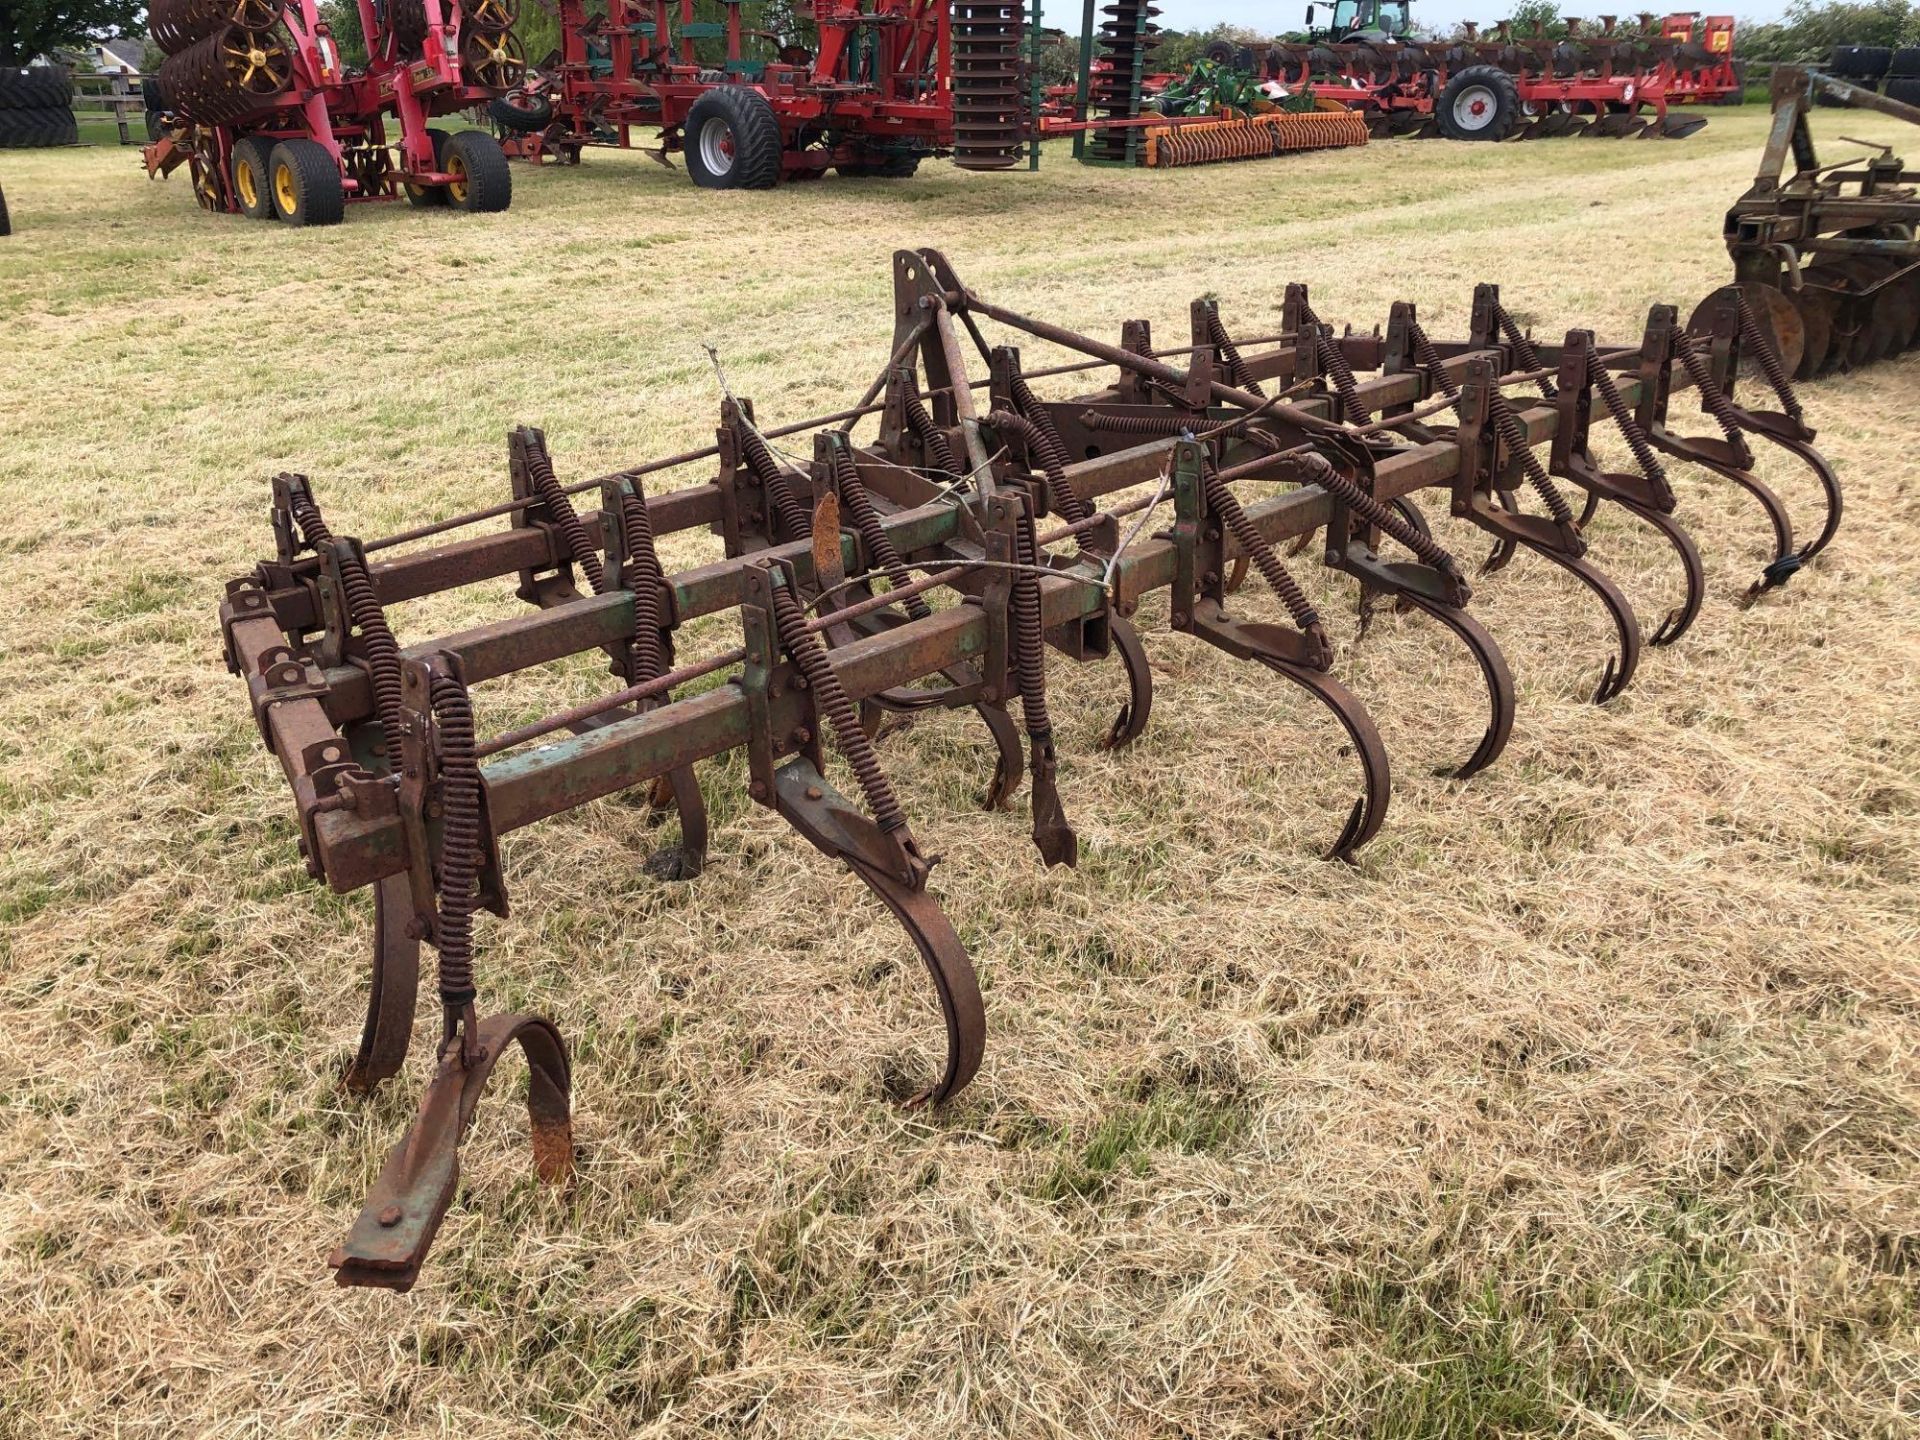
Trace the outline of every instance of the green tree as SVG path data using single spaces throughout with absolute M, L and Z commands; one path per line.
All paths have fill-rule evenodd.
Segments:
M 1869 0 L 1865 3 L 1814 3 L 1810 0 L 1795 0 L 1779 23 L 1737 27 L 1734 47 L 1741 58 L 1763 61 L 1824 64 L 1836 45 L 1896 46 L 1920 44 L 1920 5 L 1903 0 Z
M 0 65 L 19 66 L 61 48 L 85 48 L 98 39 L 116 38 L 144 25 L 145 0 L 0 0 Z

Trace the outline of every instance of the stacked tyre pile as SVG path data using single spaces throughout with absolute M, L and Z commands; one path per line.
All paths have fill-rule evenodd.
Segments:
M 1835 76 L 1878 91 L 1889 98 L 1906 104 L 1920 106 L 1920 46 L 1899 47 L 1846 45 L 1833 47 L 1827 71 Z M 1819 97 L 1819 103 L 1838 106 L 1844 103 L 1824 94 Z
M 71 104 L 73 92 L 67 70 L 53 65 L 0 68 L 0 148 L 40 148 L 78 144 L 78 130 Z

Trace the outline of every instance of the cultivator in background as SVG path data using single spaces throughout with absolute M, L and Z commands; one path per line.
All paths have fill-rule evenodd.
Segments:
M 1022 49 L 1037 34 L 1038 12 L 1017 3 L 951 3 L 946 0 L 816 0 L 808 12 L 817 30 L 816 49 L 743 26 L 740 0 L 722 0 L 725 21 L 694 21 L 690 0 L 674 9 L 667 0 L 556 0 L 562 42 L 558 59 L 532 83 L 491 107 L 496 122 L 512 135 L 510 154 L 575 164 L 588 146 L 633 147 L 635 130 L 655 132 L 651 154 L 665 165 L 680 153 L 693 182 L 707 188 L 767 189 L 784 180 L 816 178 L 830 169 L 853 178 L 905 178 L 926 158 L 947 153 L 964 170 L 1005 170 L 1018 163 L 1034 134 Z
M 143 152 L 149 176 L 165 176 L 186 165 L 202 208 L 307 226 L 337 223 L 347 201 L 393 198 L 403 192 L 417 205 L 451 205 L 471 211 L 502 211 L 510 203 L 511 177 L 498 143 L 484 131 L 431 131 L 428 120 L 485 103 L 519 82 L 525 66 L 511 28 L 517 14 L 513 0 L 358 0 L 359 16 L 371 59 L 363 71 L 346 70 L 317 0 L 154 0 L 148 12 L 154 42 L 167 53 L 149 98 L 151 142 Z
M 1772 92 L 1773 123 L 1755 182 L 1727 214 L 1724 234 L 1738 284 L 1748 304 L 1768 325 L 1780 365 L 1798 379 L 1868 365 L 1920 345 L 1920 177 L 1886 146 L 1876 154 L 1824 165 L 1818 161 L 1809 124 L 1810 108 L 1824 97 L 1920 125 L 1920 108 L 1820 72 L 1785 65 L 1775 70 Z M 1696 313 L 1696 322 L 1718 301 L 1716 293 Z
M 1647 644 L 1678 641 L 1701 606 L 1705 579 L 1667 465 L 1697 463 L 1763 497 L 1777 537 L 1757 590 L 1779 584 L 1830 540 L 1840 495 L 1784 379 L 1770 393 L 1782 411 L 1747 408 L 1732 390 L 1743 350 L 1766 341 L 1730 288 L 1697 334 L 1657 306 L 1637 343 L 1611 347 L 1576 329 L 1558 346 L 1535 346 L 1488 285 L 1476 291 L 1468 336 L 1430 337 L 1411 302 L 1395 304 L 1384 333 L 1339 333 L 1316 314 L 1305 286 L 1289 286 L 1278 333 L 1234 338 L 1214 300 L 1194 301 L 1182 343 L 1156 352 L 1147 320 L 1128 321 L 1114 345 L 1018 313 L 971 291 L 934 250 L 894 255 L 891 359 L 848 410 L 781 425 L 721 382 L 715 444 L 585 481 L 563 482 L 539 430 L 512 432 L 508 501 L 366 543 L 335 532 L 322 487 L 288 474 L 273 484 L 274 557 L 230 584 L 220 615 L 228 664 L 247 681 L 255 720 L 291 783 L 308 867 L 337 891 L 376 890 L 370 1008 L 346 1086 L 363 1092 L 400 1070 L 414 1029 L 421 940 L 438 950 L 434 1074 L 410 1133 L 394 1150 L 332 1265 L 341 1284 L 409 1288 L 456 1189 L 461 1139 L 491 1070 L 513 1042 L 526 1052 L 536 1169 L 559 1180 L 571 1164 L 568 1054 L 552 1021 L 519 1013 L 482 1017 L 474 917 L 507 909 L 500 837 L 604 796 L 633 791 L 678 814 L 679 842 L 647 865 L 662 878 L 697 877 L 710 837 L 696 765 L 744 750 L 748 794 L 857 876 L 901 923 L 927 967 L 944 1023 L 944 1052 L 909 1104 L 943 1102 L 969 1082 L 983 1058 L 986 1017 L 971 963 L 928 884 L 932 864 L 874 742 L 883 715 L 971 711 L 996 757 L 984 803 L 1005 808 L 1027 776 L 1032 839 L 1047 865 L 1074 865 L 1080 846 L 1061 786 L 1047 652 L 1081 663 L 1117 659 L 1127 692 L 1103 743 L 1124 748 L 1149 723 L 1154 679 L 1132 618 L 1148 593 L 1167 590 L 1170 627 L 1296 687 L 1337 720 L 1364 782 L 1329 855 L 1350 862 L 1385 819 L 1389 758 L 1363 701 L 1334 674 L 1334 646 L 1287 559 L 1321 534 L 1320 560 L 1358 585 L 1362 606 L 1391 597 L 1460 642 L 1487 689 L 1488 724 L 1452 773 L 1465 778 L 1496 762 L 1514 722 L 1515 688 L 1498 644 L 1469 611 L 1465 567 L 1417 499 L 1436 490 L 1455 528 L 1495 541 L 1489 569 L 1528 549 L 1576 577 L 1604 610 L 1617 640 L 1592 698 L 1609 701 L 1633 679 L 1644 640 L 1628 598 L 1587 556 L 1587 524 L 1604 504 L 1655 530 L 1677 555 L 1682 593 Z M 595 699 L 491 735 L 475 725 L 474 688 L 595 651 L 607 657 L 615 686 Z M 509 575 L 533 610 L 402 644 L 391 615 L 403 600 L 496 588 Z M 1818 537 L 1796 551 L 1784 505 L 1749 472 L 1751 439 L 1784 446 L 1819 475 L 1829 506 Z M 717 533 L 723 556 L 667 574 L 658 539 L 700 529 Z M 738 643 L 690 655 L 689 622 L 726 613 L 738 619 Z M 1691 387 L 1722 433 L 1687 435 L 1670 403 Z M 1617 431 L 1635 465 L 1608 470 L 1589 449 L 1597 426 Z M 1104 371 L 1084 394 L 1043 399 L 1040 384 Z M 843 753 L 857 799 L 827 780 L 828 737 Z M 1292 488 L 1258 500 L 1244 486 L 1277 480 Z M 1020 343 L 1071 358 L 1035 366 Z M 1233 598 L 1251 571 L 1270 594 Z M 674 489 L 657 477 L 699 467 Z

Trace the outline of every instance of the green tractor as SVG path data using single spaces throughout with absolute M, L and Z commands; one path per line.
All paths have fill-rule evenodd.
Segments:
M 1308 6 L 1305 17 L 1307 43 L 1330 44 L 1405 39 L 1411 32 L 1410 0 L 1335 0 L 1330 6 L 1316 4 Z M 1329 24 L 1316 29 L 1316 14 L 1323 11 L 1331 11 Z

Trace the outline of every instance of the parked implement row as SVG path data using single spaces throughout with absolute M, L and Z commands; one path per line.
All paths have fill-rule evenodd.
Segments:
M 345 68 L 317 0 L 156 0 L 148 12 L 154 40 L 168 54 L 159 71 L 157 111 L 148 121 L 155 138 L 143 152 L 150 177 L 187 167 L 202 208 L 305 226 L 338 223 L 347 202 L 406 197 L 415 204 L 497 212 L 510 204 L 511 176 L 499 144 L 487 132 L 434 130 L 429 120 L 489 101 L 520 80 L 525 67 L 510 28 L 517 14 L 510 0 L 356 0 L 371 60 L 362 71 Z
M 475 915 L 507 907 L 499 844 L 505 834 L 621 791 L 678 811 L 679 845 L 647 868 L 687 881 L 702 871 L 710 830 L 696 766 L 743 750 L 749 796 L 852 871 L 902 924 L 927 967 L 944 1023 L 944 1049 L 912 1103 L 943 1102 L 967 1084 L 983 1059 L 986 1014 L 970 960 L 929 887 L 931 865 L 872 738 L 884 713 L 972 712 L 996 755 L 985 804 L 1005 808 L 1027 777 L 1032 840 L 1048 865 L 1074 865 L 1081 845 L 1060 791 L 1047 651 L 1078 662 L 1116 659 L 1128 693 L 1104 742 L 1122 749 L 1148 725 L 1155 683 L 1132 619 L 1147 593 L 1168 590 L 1171 628 L 1248 663 L 1250 696 L 1271 675 L 1329 711 L 1363 770 L 1362 792 L 1328 853 L 1349 862 L 1383 824 L 1390 791 L 1388 755 L 1364 703 L 1332 671 L 1334 649 L 1281 550 L 1321 534 L 1321 559 L 1369 598 L 1395 598 L 1461 643 L 1485 686 L 1489 721 L 1453 773 L 1470 777 L 1498 759 L 1514 722 L 1515 688 L 1498 644 L 1467 608 L 1468 580 L 1437 521 L 1494 540 L 1493 569 L 1524 547 L 1576 577 L 1606 614 L 1617 641 L 1593 697 L 1609 701 L 1631 682 L 1645 645 L 1678 641 L 1703 603 L 1701 556 L 1679 520 L 1669 464 L 1700 466 L 1759 497 L 1776 533 L 1757 591 L 1778 585 L 1827 544 L 1839 523 L 1839 491 L 1786 384 L 1770 394 L 1784 410 L 1749 408 L 1732 390 L 1743 349 L 1765 340 L 1730 288 L 1699 335 L 1658 306 L 1636 343 L 1602 346 L 1584 329 L 1537 348 L 1488 285 L 1475 292 L 1469 336 L 1429 337 L 1411 303 L 1395 304 L 1385 334 L 1337 334 L 1291 285 L 1277 334 L 1235 339 L 1215 301 L 1193 302 L 1190 335 L 1158 353 L 1145 320 L 1109 344 L 1016 312 L 969 289 L 937 251 L 896 252 L 889 361 L 848 411 L 781 425 L 724 385 L 715 444 L 573 484 L 562 481 L 539 430 L 511 434 L 511 500 L 366 543 L 336 532 L 323 487 L 287 474 L 273 483 L 274 556 L 230 584 L 220 615 L 228 664 L 245 680 L 260 733 L 290 780 L 309 869 L 337 891 L 376 889 L 370 1006 L 347 1088 L 364 1092 L 401 1069 L 415 1026 L 420 941 L 437 949 L 435 1070 L 411 1132 L 394 1150 L 333 1263 L 340 1284 L 410 1288 L 457 1186 L 461 1138 L 492 1068 L 516 1041 L 527 1056 L 536 1169 L 557 1181 L 572 1165 L 567 1050 L 551 1020 L 517 1013 L 482 1017 Z M 1674 553 L 1680 597 L 1648 637 L 1623 593 L 1587 556 L 1586 525 L 1603 504 L 1651 528 Z M 599 698 L 496 734 L 476 729 L 472 688 L 599 651 L 615 679 Z M 401 601 L 459 591 L 495 593 L 509 575 L 532 608 L 452 635 L 400 637 L 391 618 Z M 1819 478 L 1827 508 L 1817 536 L 1797 548 L 1784 504 L 1750 472 L 1754 440 L 1789 450 Z M 659 537 L 715 531 L 723 556 L 667 574 Z M 718 613 L 738 618 L 738 643 L 694 656 L 684 627 Z M 1588 447 L 1595 426 L 1617 430 L 1635 465 L 1604 470 Z M 1672 404 L 1690 387 L 1715 420 L 1715 435 L 1686 434 Z M 1064 400 L 1040 398 L 1043 379 L 1094 373 L 1097 388 Z M 844 755 L 857 800 L 826 779 L 828 736 Z M 1272 499 L 1241 494 L 1255 480 L 1292 483 Z M 1021 342 L 1072 359 L 1029 366 Z M 1232 598 L 1251 570 L 1271 595 Z
M 1870 364 L 1920 345 L 1920 174 L 1887 149 L 1840 163 L 1818 161 L 1809 124 L 1811 107 L 1824 97 L 1920 125 L 1920 108 L 1816 71 L 1784 66 L 1775 71 L 1772 93 L 1773 123 L 1755 182 L 1727 214 L 1724 232 L 1737 283 L 1769 327 L 1783 367 L 1800 379 Z
M 722 0 L 725 21 L 695 21 L 690 2 L 675 7 L 666 0 L 556 0 L 562 42 L 557 63 L 491 109 L 497 124 L 520 137 L 509 146 L 514 155 L 576 164 L 587 146 L 632 147 L 636 131 L 653 134 L 652 154 L 664 164 L 679 153 L 694 184 L 713 189 L 766 189 L 784 181 L 817 178 L 830 169 L 850 178 L 905 178 L 931 156 L 948 155 L 964 170 L 1003 170 L 1015 165 L 1032 130 L 1021 80 L 1025 14 L 1022 4 L 949 3 L 944 0 L 816 0 L 808 12 L 817 30 L 817 49 L 793 44 L 743 26 L 740 0 Z

